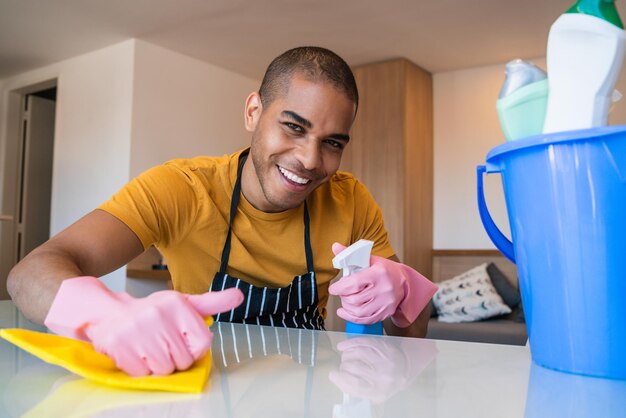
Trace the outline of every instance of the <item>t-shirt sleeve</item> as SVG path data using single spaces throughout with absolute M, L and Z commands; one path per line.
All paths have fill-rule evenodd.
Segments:
M 197 213 L 198 207 L 198 195 L 195 190 L 196 185 L 193 177 L 179 167 L 169 164 L 165 164 L 148 170 L 132 180 L 121 189 L 108 201 L 101 205 L 99 209 L 106 211 L 122 221 L 138 236 L 145 250 L 151 245 L 167 247 L 184 237 Z
M 374 246 L 371 254 L 386 258 L 392 257 L 396 254 L 389 240 L 387 231 L 385 227 L 382 211 L 373 197 L 364 185 L 357 181 L 355 184 L 355 209 L 353 235 L 351 242 L 355 242 L 361 239 L 366 239 L 374 242 Z

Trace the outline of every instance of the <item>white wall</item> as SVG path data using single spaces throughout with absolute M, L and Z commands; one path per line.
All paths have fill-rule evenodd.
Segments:
M 259 87 L 259 82 L 142 41 L 129 40 L 113 46 L 0 81 L 0 120 L 6 122 L 8 93 L 52 78 L 58 80 L 51 218 L 51 233 L 55 234 L 108 199 L 132 177 L 152 166 L 173 158 L 230 153 L 249 145 L 250 136 L 243 127 L 243 109 L 246 96 Z M 125 286 L 125 267 L 104 278 L 105 283 L 114 290 L 123 290 Z M 4 149 L 6 137 L 3 133 L 0 143 L 0 150 Z
M 10 91 L 22 89 L 46 80 L 58 79 L 58 88 L 52 187 L 51 218 L 51 234 L 55 234 L 103 202 L 116 190 L 128 180 L 130 153 L 130 132 L 131 124 L 134 41 L 130 40 L 125 42 L 6 79 L 0 92 L 5 104 Z M 104 281 L 115 290 L 123 289 L 125 273 L 122 269 L 105 276 Z M 5 126 L 7 121 L 7 110 L 5 105 L 0 115 Z M 7 138 L 3 134 L 2 143 L 6 144 Z
M 433 74 L 434 90 L 434 228 L 433 249 L 491 249 L 495 248 L 486 234 L 478 215 L 476 195 L 476 165 L 485 163 L 486 154 L 494 147 L 505 142 L 498 120 L 495 105 L 504 76 L 504 64 Z M 510 236 L 509 226 L 499 174 L 492 174 L 485 177 L 486 199 L 492 216 L 505 235 Z M 615 106 L 609 118 L 609 124 L 614 125 L 626 124 L 626 98 Z M 626 95 L 626 67 L 616 88 Z M 546 69 L 545 58 L 531 60 L 541 68 Z
M 249 145 L 251 136 L 244 128 L 243 116 L 245 100 L 250 93 L 258 89 L 261 80 L 250 79 L 212 65 L 143 41 L 137 41 L 136 45 L 130 175 L 134 176 L 151 167 L 173 158 L 192 157 L 199 155 L 221 155 L 234 152 Z
M 0 126 L 0 164 L 5 164 L 6 152 L 6 121 L 4 120 L 5 110 L 7 105 L 8 99 L 8 95 L 4 93 L 6 88 L 7 81 L 4 79 L 0 79 L 0 93 L 2 93 L 0 96 L 0 120 L 2 123 Z M 0 202 L 4 192 L 4 170 L 0 169 Z M 2 208 L 1 204 L 0 208 Z

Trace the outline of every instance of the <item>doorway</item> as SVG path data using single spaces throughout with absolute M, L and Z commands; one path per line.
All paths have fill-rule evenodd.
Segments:
M 56 104 L 56 79 L 53 83 L 49 82 L 10 93 L 7 133 L 2 164 L 3 178 L 0 211 L 0 299 L 9 299 L 6 284 L 8 273 L 13 266 L 35 248 L 47 240 L 50 235 L 50 212 Z

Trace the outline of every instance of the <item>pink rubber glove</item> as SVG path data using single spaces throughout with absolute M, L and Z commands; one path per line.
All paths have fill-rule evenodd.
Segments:
M 173 291 L 160 291 L 143 298 L 135 298 L 124 292 L 118 293 L 111 292 L 104 284 L 94 277 L 79 277 L 63 281 L 44 322 L 46 326 L 57 334 L 93 343 L 95 349 L 113 359 L 118 367 L 133 377 L 152 374 L 165 375 L 188 368 L 198 359 L 203 357 L 210 348 L 213 335 L 205 324 L 204 317 L 232 309 L 243 301 L 243 293 L 238 289 L 229 289 L 222 292 L 211 292 L 200 295 L 188 295 Z
M 371 324 L 380 322 L 389 317 L 396 326 L 403 328 L 410 326 L 426 306 L 439 287 L 410 267 L 388 259 L 376 256 L 370 256 L 370 267 L 340 279 L 329 287 L 329 293 L 341 297 L 342 307 L 337 310 L 337 315 L 347 321 L 359 324 Z M 333 252 L 336 256 L 347 247 L 335 242 L 332 247 Z

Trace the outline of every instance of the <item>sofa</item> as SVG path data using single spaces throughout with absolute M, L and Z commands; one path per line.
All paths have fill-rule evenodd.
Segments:
M 475 322 L 459 323 L 449 323 L 439 322 L 436 317 L 430 318 L 427 338 L 431 339 L 450 340 L 473 342 L 515 345 L 525 345 L 527 341 L 527 332 L 525 323 L 516 321 L 513 317 L 517 314 L 514 312 L 509 316 L 487 319 Z
M 510 313 L 486 319 L 470 322 L 461 322 L 451 323 L 439 321 L 434 304 L 431 303 L 431 316 L 428 329 L 427 338 L 446 340 L 517 345 L 525 345 L 528 339 L 522 303 L 519 294 L 516 270 L 515 266 L 495 251 L 487 250 L 433 250 L 433 281 L 440 282 L 451 279 L 480 264 L 487 263 L 487 270 L 494 286 L 504 301 L 511 309 Z

